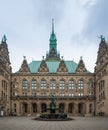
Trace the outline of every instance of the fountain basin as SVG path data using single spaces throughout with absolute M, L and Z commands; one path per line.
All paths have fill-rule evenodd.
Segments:
M 74 120 L 72 118 L 68 118 L 66 113 L 59 113 L 57 114 L 53 113 L 49 114 L 44 113 L 46 114 L 42 114 L 38 117 L 34 119 L 36 120 L 47 121 L 65 121 Z

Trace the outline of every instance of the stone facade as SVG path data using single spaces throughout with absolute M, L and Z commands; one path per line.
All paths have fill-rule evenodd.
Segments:
M 56 95 L 56 107 L 64 110 L 58 110 L 60 111 L 67 112 L 74 115 L 86 115 L 90 114 L 93 115 L 94 113 L 94 90 L 89 90 L 89 88 L 92 89 L 94 89 L 94 87 L 91 88 L 91 84 L 89 84 L 90 79 L 92 82 L 94 79 L 92 74 L 87 75 L 87 74 L 80 75 L 74 74 L 71 75 L 61 74 L 54 75 L 54 74 L 30 74 L 12 74 L 12 83 L 13 81 L 12 91 L 13 93 L 17 93 L 17 95 L 12 95 L 12 102 L 13 112 L 16 112 L 15 108 L 13 107 L 17 105 L 17 109 L 18 111 L 17 115 L 29 114 L 33 114 L 33 109 L 35 109 L 36 113 L 34 111 L 34 114 L 43 112 L 44 110 L 45 109 L 41 107 L 45 107 L 49 108 L 51 100 L 49 95 L 52 93 L 52 94 Z M 23 79 L 25 79 L 28 81 L 28 85 L 27 89 L 22 89 L 22 83 Z M 84 83 L 84 88 L 80 89 L 78 89 L 78 81 L 83 81 Z M 69 81 L 73 82 L 74 80 L 74 88 L 70 89 L 69 88 Z M 64 81 L 64 86 L 62 86 L 66 88 L 60 89 L 60 81 Z M 33 81 L 36 81 L 36 88 L 34 88 L 32 87 L 33 83 Z M 53 86 L 53 89 L 51 89 L 51 83 L 55 83 L 56 85 Z M 46 84 L 44 82 L 44 88 L 42 88 L 42 81 L 46 81 Z M 27 110 L 27 112 L 24 112 L 26 106 Z M 78 110 L 78 104 L 79 106 L 79 113 Z M 78 95 L 78 94 L 82 94 L 83 95 Z M 90 93 L 93 92 L 92 94 Z M 91 104 L 91 109 L 90 107 Z M 35 107 L 37 108 L 32 108 Z M 81 113 L 80 111 L 81 109 Z
M 77 65 L 73 62 L 64 61 L 63 56 L 61 59 L 59 54 L 57 53 L 56 42 L 56 37 L 54 33 L 54 29 L 52 28 L 52 33 L 50 39 L 50 46 L 49 53 L 46 54 L 46 60 L 43 56 L 43 60 L 37 63 L 38 67 L 37 72 L 33 72 L 33 67 L 34 63 L 33 61 L 32 65 L 27 63 L 26 57 L 25 56 L 23 62 L 19 71 L 15 73 L 12 73 L 10 64 L 9 55 L 8 49 L 5 35 L 0 45 L 0 112 L 3 111 L 5 115 L 13 114 L 18 116 L 23 115 L 34 115 L 45 112 L 49 113 L 49 110 L 45 109 L 50 107 L 51 100 L 50 99 L 50 94 L 55 95 L 56 99 L 56 104 L 57 112 L 61 112 L 59 113 L 65 112 L 71 115 L 78 116 L 76 115 L 85 116 L 103 115 L 108 116 L 108 46 L 103 37 L 100 43 L 99 48 L 96 65 L 94 73 L 90 73 L 86 68 L 82 56 Z M 52 72 L 55 66 L 57 67 L 56 72 Z M 70 63 L 73 64 L 73 68 L 70 67 Z M 51 69 L 51 64 L 53 66 Z M 71 70 L 74 72 L 69 72 Z M 54 28 L 54 23 L 53 26 Z

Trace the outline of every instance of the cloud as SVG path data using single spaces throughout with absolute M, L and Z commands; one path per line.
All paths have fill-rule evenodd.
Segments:
M 98 0 L 96 4 L 89 9 L 89 12 L 88 17 L 86 21 L 84 31 L 83 29 L 84 33 L 84 36 L 88 38 L 89 39 L 93 39 L 93 38 L 98 36 L 96 35 L 100 35 L 102 34 L 108 37 L 107 34 L 108 36 L 108 27 L 107 29 L 108 23 L 108 12 L 107 14 L 108 10 L 108 2 L 107 0 L 103 1 L 102 0 Z
M 5 0 L 1 2 L 0 7 L 0 38 L 6 32 L 7 37 L 12 66 L 14 72 L 18 70 L 21 65 L 23 59 L 23 55 L 27 56 L 28 64 L 32 59 L 37 60 L 41 60 L 43 55 L 45 56 L 48 49 L 49 51 L 49 39 L 51 31 L 51 19 L 54 18 L 55 20 L 55 31 L 57 38 L 57 45 L 61 55 L 63 55 L 65 60 L 70 60 L 74 59 L 78 63 L 80 56 L 83 56 L 85 64 L 90 71 L 94 69 L 96 58 L 96 54 L 98 47 L 97 35 L 102 34 L 106 36 L 108 32 L 107 29 L 108 18 L 107 9 L 108 2 L 100 0 L 22 0 Z
M 40 0 L 42 1 L 38 0 L 38 2 L 35 2 L 34 0 L 34 5 L 35 9 L 37 12 L 36 11 L 38 19 L 37 20 L 41 23 L 43 23 L 43 21 L 47 21 L 48 23 L 48 19 L 50 19 L 54 18 L 58 21 L 57 22 L 63 17 L 65 4 L 66 3 L 65 0 Z

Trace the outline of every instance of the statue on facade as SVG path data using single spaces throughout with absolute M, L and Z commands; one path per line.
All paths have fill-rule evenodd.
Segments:
M 105 41 L 105 37 L 102 35 L 101 35 L 97 37 L 101 39 L 101 42 Z
M 5 35 L 4 35 L 2 39 L 2 42 L 6 42 L 7 39 Z

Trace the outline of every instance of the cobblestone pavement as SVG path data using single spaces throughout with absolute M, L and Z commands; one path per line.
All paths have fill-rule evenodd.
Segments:
M 108 118 L 104 117 L 72 117 L 76 120 L 66 121 L 39 121 L 33 120 L 33 117 L 0 117 L 0 130 L 108 130 Z

